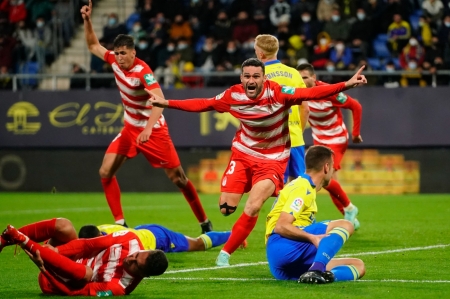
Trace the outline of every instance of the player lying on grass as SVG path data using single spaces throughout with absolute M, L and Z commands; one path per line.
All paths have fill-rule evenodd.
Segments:
M 39 286 L 44 294 L 51 294 L 77 296 L 114 296 L 130 294 L 142 280 L 145 277 L 162 275 L 168 267 L 168 261 L 163 250 L 145 250 L 139 238 L 132 232 L 124 230 L 109 235 L 91 239 L 76 239 L 76 233 L 71 223 L 66 219 L 59 218 L 42 221 L 25 226 L 18 230 L 9 225 L 1 236 L 1 246 L 13 244 L 19 244 L 25 251 L 40 270 L 39 277 Z M 48 240 L 47 244 L 42 246 L 38 242 Z
M 159 249 L 167 253 L 172 252 L 203 251 L 224 244 L 228 239 L 231 233 L 232 232 L 208 232 L 196 238 L 189 237 L 177 232 L 172 231 L 162 226 L 154 224 L 149 224 L 136 226 L 134 229 L 124 227 L 120 225 L 111 225 L 105 224 L 100 226 L 90 225 L 86 225 L 81 228 L 78 234 L 79 238 L 92 238 L 113 233 L 125 229 L 131 231 L 137 235 L 146 250 L 155 249 Z
M 278 280 L 297 280 L 301 283 L 315 283 L 320 284 L 341 281 L 355 280 L 361 278 L 365 273 L 365 267 L 362 260 L 354 258 L 333 258 L 354 231 L 354 225 L 348 220 L 323 221 L 316 224 L 315 219 L 317 211 L 316 194 L 321 188 L 327 186 L 332 177 L 333 171 L 333 151 L 327 147 L 319 145 L 310 147 L 305 155 L 306 173 L 294 180 L 283 188 L 280 193 L 267 217 L 266 224 L 266 252 L 271 273 Z

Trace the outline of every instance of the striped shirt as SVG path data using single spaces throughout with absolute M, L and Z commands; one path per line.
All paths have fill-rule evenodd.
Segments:
M 282 86 L 273 81 L 266 80 L 261 93 L 257 98 L 253 99 L 248 98 L 242 85 L 238 83 L 215 97 L 207 99 L 173 100 L 168 101 L 168 107 L 193 112 L 201 112 L 215 110 L 222 113 L 226 111 L 241 121 L 232 143 L 232 151 L 244 154 L 248 159 L 259 162 L 264 161 L 275 161 L 286 162 L 289 157 L 291 144 L 290 143 L 288 123 L 289 108 L 294 105 L 299 105 L 304 100 L 318 99 L 346 90 L 345 83 L 316 87 L 307 89 Z
M 140 128 L 144 128 L 147 124 L 148 119 L 151 113 L 152 106 L 148 102 L 148 95 L 144 88 L 151 90 L 160 87 L 155 78 L 151 69 L 146 63 L 136 57 L 133 64 L 128 71 L 121 69 L 115 59 L 114 51 L 109 51 L 105 53 L 104 60 L 111 65 L 115 76 L 115 80 L 120 93 L 124 110 L 124 121 L 128 124 Z M 165 125 L 165 120 L 163 114 L 161 116 L 154 126 L 155 129 Z
M 310 110 L 309 118 L 308 120 L 312 130 L 312 135 L 315 144 L 344 144 L 348 142 L 348 132 L 344 122 L 340 107 L 341 108 L 349 109 L 352 111 L 353 119 L 353 129 L 352 136 L 360 136 L 360 126 L 362 114 L 362 107 L 356 100 L 342 92 L 319 100 L 309 101 L 308 103 Z M 327 86 L 328 84 L 321 81 L 316 81 L 316 86 Z

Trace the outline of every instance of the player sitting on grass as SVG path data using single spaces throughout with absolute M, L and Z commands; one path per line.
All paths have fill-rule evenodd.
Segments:
M 164 273 L 168 266 L 168 261 L 163 250 L 145 250 L 138 237 L 130 231 L 120 231 L 113 234 L 92 239 L 76 239 L 76 233 L 71 223 L 66 219 L 57 218 L 34 223 L 23 227 L 18 230 L 9 225 L 1 236 L 1 247 L 12 244 L 19 244 L 25 251 L 40 270 L 39 277 L 39 286 L 44 294 L 68 295 L 73 296 L 114 296 L 130 294 L 145 277 L 160 275 Z M 48 240 L 48 244 L 42 246 L 36 242 Z M 60 245 L 55 247 L 51 245 Z
M 346 220 L 325 221 L 316 223 L 315 218 L 317 212 L 316 193 L 323 187 L 327 186 L 332 177 L 333 171 L 333 151 L 327 147 L 318 145 L 310 147 L 305 155 L 306 173 L 294 180 L 283 188 L 280 193 L 267 217 L 266 224 L 266 252 L 271 273 L 278 280 L 296 280 L 300 283 L 307 283 L 320 284 L 341 281 L 355 280 L 361 278 L 365 273 L 365 267 L 362 260 L 354 258 L 333 258 L 354 231 L 354 226 L 350 221 Z
M 204 251 L 223 244 L 227 241 L 231 233 L 230 231 L 226 232 L 208 232 L 196 238 L 189 237 L 177 232 L 172 231 L 162 226 L 154 224 L 149 224 L 136 226 L 134 229 L 124 227 L 120 225 L 111 225 L 105 224 L 100 226 L 90 225 L 86 225 L 81 228 L 78 234 L 79 238 L 92 238 L 109 234 L 126 229 L 133 232 L 138 236 L 146 250 L 155 249 L 159 249 L 167 253 L 171 252 Z

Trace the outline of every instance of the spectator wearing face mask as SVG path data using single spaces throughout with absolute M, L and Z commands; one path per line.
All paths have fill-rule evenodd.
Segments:
M 415 35 L 422 44 L 426 47 L 430 47 L 432 44 L 432 36 L 433 38 L 432 30 L 430 24 L 430 19 L 426 17 L 422 16 L 419 18 L 419 22 L 417 31 Z
M 439 45 L 443 50 L 450 42 L 450 15 L 446 15 L 444 18 L 442 26 L 439 29 L 437 35 L 439 41 Z
M 217 19 L 212 27 L 210 32 L 219 43 L 222 43 L 230 38 L 232 34 L 232 31 L 231 22 L 227 15 L 226 11 L 220 11 L 217 16 Z
M 128 34 L 133 37 L 135 45 L 136 43 L 137 45 L 140 39 L 145 37 L 146 36 L 146 32 L 143 29 L 140 21 L 137 21 L 133 23 L 132 29 Z
M 350 31 L 350 27 L 349 23 L 345 20 L 342 19 L 340 14 L 339 9 L 333 9 L 331 17 L 331 20 L 326 22 L 324 26 L 323 31 L 327 32 L 330 36 L 332 40 L 342 40 L 347 41 Z
M 174 21 L 171 26 L 169 30 L 169 36 L 171 40 L 177 41 L 181 38 L 182 38 L 189 42 L 190 44 L 193 33 L 193 32 L 189 22 L 185 21 L 183 15 L 179 14 L 177 14 L 174 19 Z
M 220 62 L 220 50 L 217 46 L 217 44 L 212 36 L 208 36 L 205 40 L 204 44 L 195 64 L 198 67 L 204 72 L 208 72 L 213 70 Z
M 350 64 L 352 63 L 353 59 L 352 53 L 351 49 L 347 48 L 345 44 L 342 40 L 338 40 L 334 46 L 331 50 L 329 59 L 334 62 L 334 64 L 337 70 L 343 70 L 347 69 Z
M 52 44 L 52 35 L 51 30 L 45 21 L 44 17 L 39 17 L 36 21 L 36 27 L 34 31 L 34 35 L 36 38 L 36 59 L 38 63 L 41 70 L 45 67 L 46 63 L 46 58 L 53 53 L 51 48 Z
M 225 52 L 223 55 L 222 65 L 224 65 L 227 70 L 240 70 L 241 66 L 241 62 L 244 60 L 238 48 L 237 47 L 236 42 L 232 40 L 230 40 L 229 42 L 228 40 L 226 47 Z
M 329 57 L 332 44 L 331 45 L 331 40 L 329 35 L 325 32 L 322 32 L 318 34 L 317 39 L 317 45 L 314 46 L 313 50 L 313 54 L 311 58 L 311 64 L 317 69 L 324 69 Z
M 358 61 L 369 56 L 369 47 L 370 43 L 373 38 L 374 34 L 374 26 L 373 22 L 366 14 L 365 10 L 362 8 L 358 8 L 356 12 L 357 19 L 351 26 L 349 36 L 351 40 L 351 44 L 350 47 L 352 51 L 355 61 Z
M 415 37 L 411 37 L 409 40 L 408 45 L 405 46 L 402 51 L 399 58 L 400 64 L 403 69 L 408 69 L 408 66 L 411 61 L 414 61 L 417 65 L 419 67 L 421 66 L 425 58 L 425 51 L 424 47 L 421 46 L 418 41 Z
M 435 24 L 439 27 L 441 25 L 441 21 L 444 13 L 444 6 L 441 0 L 424 0 L 422 3 L 422 8 L 423 14 L 431 19 L 431 23 Z
M 149 43 L 146 37 L 144 36 L 141 36 L 136 44 L 136 57 L 137 57 L 142 60 L 146 63 L 150 65 L 152 61 L 151 52 L 149 47 Z
M 301 22 L 298 27 L 298 29 L 294 32 L 298 32 L 303 43 L 308 51 L 308 56 L 311 56 L 313 52 L 313 48 L 315 43 L 316 38 L 321 31 L 322 27 L 322 24 L 316 20 L 313 20 L 310 11 L 305 11 L 301 13 Z
M 189 62 L 193 62 L 194 60 L 194 52 L 193 48 L 189 45 L 187 40 L 184 38 L 180 38 L 177 45 L 176 49 L 176 53 L 180 55 L 179 56 L 180 62 L 184 63 Z
M 244 43 L 251 37 L 255 37 L 259 34 L 259 30 L 257 25 L 253 20 L 249 18 L 248 14 L 246 11 L 242 11 L 238 13 L 238 14 L 236 22 L 233 27 L 232 32 L 232 39 L 237 40 L 240 44 Z
M 122 34 L 127 34 L 128 32 L 124 23 L 119 23 L 118 15 L 115 13 L 110 13 L 108 16 L 107 22 L 106 26 L 103 27 L 103 37 L 102 39 L 108 44 L 113 43 L 114 40 L 117 35 Z
M 396 70 L 395 64 L 391 61 L 388 61 L 384 69 L 385 70 L 387 74 L 378 77 L 379 79 L 377 83 L 377 85 L 381 85 L 385 87 L 386 88 L 396 88 L 400 87 L 400 82 L 401 76 L 397 74 L 393 74 Z
M 412 58 L 412 59 L 409 60 L 407 65 L 405 69 L 408 72 L 402 73 L 400 83 L 402 87 L 415 86 L 419 86 L 423 87 L 426 86 L 426 82 L 423 77 L 421 73 L 421 68 L 416 60 Z
M 317 19 L 322 22 L 327 22 L 331 20 L 333 9 L 337 7 L 337 5 L 334 0 L 319 0 L 317 8 Z
M 163 13 L 158 13 L 155 18 L 151 21 L 149 26 L 147 30 L 148 37 L 152 39 L 160 38 L 164 41 L 167 41 L 168 35 L 168 28 L 169 28 L 165 17 Z

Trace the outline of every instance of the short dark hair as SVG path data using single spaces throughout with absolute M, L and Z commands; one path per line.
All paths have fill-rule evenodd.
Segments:
M 314 66 L 308 63 L 304 63 L 300 64 L 295 68 L 299 71 L 308 70 L 308 72 L 311 74 L 309 75 L 314 75 L 315 73 Z
M 320 171 L 324 165 L 324 164 L 329 162 L 334 154 L 334 152 L 329 148 L 325 146 L 317 145 L 316 146 L 312 146 L 307 149 L 305 156 L 305 160 L 306 168 L 307 170 L 311 170 Z
M 241 69 L 241 73 L 243 73 L 243 68 L 248 66 L 261 67 L 263 72 L 263 76 L 265 73 L 265 66 L 263 62 L 256 58 L 250 58 L 246 60 L 242 63 Z
M 114 48 L 118 48 L 124 46 L 128 49 L 135 49 L 135 46 L 133 37 L 129 35 L 124 34 L 120 34 L 114 39 L 113 46 Z
M 161 250 L 152 250 L 151 254 L 148 255 L 145 262 L 145 269 L 143 269 L 142 274 L 146 277 L 153 276 L 157 276 L 161 275 L 165 272 L 168 267 L 168 260 L 166 254 Z
M 78 238 L 83 238 L 87 239 L 94 238 L 101 236 L 100 230 L 99 230 L 97 226 L 91 224 L 89 225 L 85 225 L 81 227 L 78 234 Z

